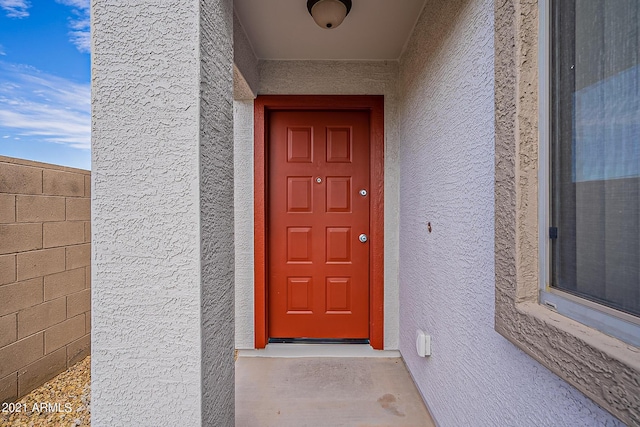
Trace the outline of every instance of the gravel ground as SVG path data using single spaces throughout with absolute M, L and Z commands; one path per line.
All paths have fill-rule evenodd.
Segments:
M 0 412 L 0 427 L 20 427 L 61 426 L 67 427 L 90 426 L 90 355 L 83 360 L 22 398 L 18 400 L 13 408 L 13 412 L 6 413 Z

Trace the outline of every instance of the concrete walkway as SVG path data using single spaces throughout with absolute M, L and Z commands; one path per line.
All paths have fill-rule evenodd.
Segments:
M 336 427 L 340 426 L 367 427 L 430 427 L 435 426 L 401 358 L 362 358 L 356 357 L 294 358 L 244 357 L 240 356 L 236 362 L 236 427 Z

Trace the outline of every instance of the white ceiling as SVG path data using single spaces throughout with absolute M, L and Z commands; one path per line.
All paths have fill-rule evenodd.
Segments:
M 342 60 L 346 59 L 359 60 L 395 60 L 399 58 L 426 0 L 353 0 L 353 5 L 349 14 L 338 28 L 326 30 L 317 26 L 308 12 L 305 0 L 234 0 L 234 7 L 258 58 L 273 60 Z

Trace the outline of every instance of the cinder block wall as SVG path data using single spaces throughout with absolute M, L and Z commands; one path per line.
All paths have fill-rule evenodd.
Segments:
M 81 170 L 0 156 L 0 401 L 12 401 L 24 395 L 90 354 L 90 311 L 91 307 L 90 288 L 90 171 Z

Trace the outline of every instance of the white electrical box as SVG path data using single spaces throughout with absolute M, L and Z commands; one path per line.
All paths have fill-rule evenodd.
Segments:
M 422 330 L 418 330 L 417 333 L 416 344 L 416 348 L 417 352 L 420 357 L 427 357 L 431 355 L 431 349 L 430 336 L 425 334 Z

